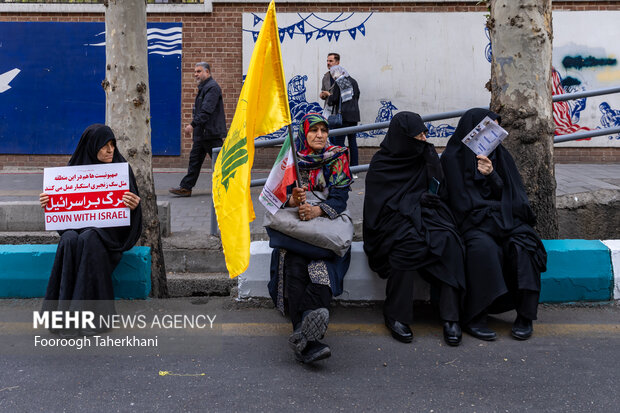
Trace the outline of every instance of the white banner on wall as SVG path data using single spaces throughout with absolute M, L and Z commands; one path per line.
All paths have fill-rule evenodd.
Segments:
M 361 93 L 360 98 L 361 124 L 390 120 L 394 113 L 406 110 L 428 114 L 489 105 L 490 93 L 484 88 L 490 77 L 490 41 L 485 26 L 485 13 L 378 13 L 368 12 L 312 13 L 278 13 L 282 53 L 292 115 L 297 120 L 310 111 L 321 112 L 323 103 L 319 97 L 320 81 L 326 70 L 327 53 L 334 52 L 341 54 L 340 64 L 358 81 Z M 620 12 L 602 11 L 598 12 L 554 12 L 554 49 L 553 64 L 557 71 L 556 93 L 616 86 L 620 83 L 620 72 L 615 56 L 620 56 L 620 43 L 615 41 L 620 34 L 619 24 Z M 572 102 L 555 108 L 558 133 L 620 125 L 620 95 L 616 94 Z M 243 13 L 243 67 L 246 72 L 256 36 L 262 24 L 263 14 Z M 439 146 L 444 146 L 459 121 L 455 118 L 428 123 L 430 141 Z M 574 146 L 620 146 L 620 136 L 604 137 L 564 144 Z M 384 130 L 358 133 L 358 145 L 377 146 L 385 134 Z
M 123 194 L 129 190 L 128 163 L 105 163 L 107 164 L 86 165 L 50 168 L 44 168 L 44 176 L 43 191 L 49 195 L 50 199 L 44 211 L 46 230 L 56 230 L 73 229 L 89 227 L 113 227 L 130 225 L 130 215 L 129 210 L 122 201 Z

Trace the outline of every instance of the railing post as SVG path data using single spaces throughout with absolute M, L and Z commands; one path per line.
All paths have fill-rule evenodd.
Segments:
M 210 231 L 210 235 L 217 235 L 218 231 L 218 226 L 216 213 L 214 203 L 214 188 L 212 182 L 211 197 L 211 216 Z M 216 163 L 217 157 L 221 148 L 213 148 L 212 153 L 211 161 L 212 171 L 213 176 L 214 168 Z

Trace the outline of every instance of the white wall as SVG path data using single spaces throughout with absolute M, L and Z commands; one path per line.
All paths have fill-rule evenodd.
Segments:
M 281 44 L 287 82 L 297 75 L 305 76 L 306 104 L 300 105 L 297 109 L 318 108 L 313 102 L 322 103 L 318 97 L 320 79 L 326 71 L 325 59 L 329 51 L 341 54 L 341 63 L 358 82 L 361 90 L 360 104 L 362 123 L 375 123 L 382 100 L 389 101 L 400 111 L 407 110 L 427 114 L 489 105 L 490 94 L 484 87 L 490 76 L 490 65 L 485 54 L 490 41 L 485 32 L 485 13 L 393 13 L 349 12 L 343 13 L 281 13 L 277 15 L 279 29 L 294 28 L 293 38 L 286 34 Z M 595 89 L 620 85 L 620 71 L 617 66 L 586 68 L 580 70 L 563 68 L 562 59 L 568 55 L 587 54 L 599 58 L 620 56 L 619 28 L 620 12 L 600 11 L 596 12 L 554 12 L 554 65 L 562 77 L 570 76 L 579 80 L 586 89 Z M 579 125 L 592 128 L 601 127 L 601 114 L 599 104 L 604 101 L 609 103 L 612 109 L 620 110 L 620 94 L 587 99 L 585 108 L 580 114 Z M 252 31 L 258 32 L 261 24 L 252 13 L 244 13 L 243 18 L 243 65 L 246 72 L 254 44 Z M 620 146 L 620 140 L 600 137 L 593 140 L 561 144 L 575 146 Z M 358 143 L 362 145 L 377 145 L 383 135 L 359 135 Z M 459 119 L 433 122 L 433 126 L 447 125 L 455 127 Z M 435 144 L 444 145 L 449 137 L 445 136 L 431 139 Z M 355 39 L 348 32 L 355 29 Z M 303 31 L 296 25 L 303 22 Z M 326 34 L 318 38 L 321 29 Z M 305 33 L 312 35 L 307 41 Z

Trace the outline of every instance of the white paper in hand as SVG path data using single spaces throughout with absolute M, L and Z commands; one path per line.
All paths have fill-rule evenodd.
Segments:
M 498 124 L 487 116 L 471 131 L 463 138 L 462 142 L 472 150 L 477 155 L 482 155 L 487 156 L 508 136 L 508 132 L 505 130 Z

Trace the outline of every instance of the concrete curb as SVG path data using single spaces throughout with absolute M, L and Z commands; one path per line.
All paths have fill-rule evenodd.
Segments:
M 603 242 L 609 249 L 611 253 L 612 266 L 614 274 L 614 278 L 615 282 L 613 296 L 615 300 L 620 300 L 620 240 L 608 240 Z
M 548 269 L 542 276 L 542 284 L 540 302 L 557 303 L 566 303 L 584 301 L 607 301 L 620 298 L 620 241 L 615 240 L 602 242 L 597 240 L 544 240 L 548 255 Z M 350 301 L 381 301 L 385 299 L 385 280 L 381 280 L 368 266 L 361 242 L 354 242 L 352 246 L 352 255 L 351 264 L 344 281 L 344 293 L 335 300 Z M 271 249 L 266 241 L 256 241 L 251 243 L 250 252 L 250 263 L 248 271 L 238 277 L 238 299 L 263 297 L 269 297 L 267 286 L 269 275 Z M 430 290 L 427 282 L 415 282 L 416 288 L 413 299 L 429 300 Z M 615 296 L 614 293 L 614 270 L 615 272 Z M 614 247 L 616 252 L 609 253 Z M 614 259 L 612 268 L 612 254 Z
M 31 298 L 44 296 L 58 245 L 0 245 L 0 267 L 2 271 L 0 275 L 0 298 Z M 144 299 L 149 296 L 151 288 L 151 256 L 149 247 L 134 247 L 130 250 L 125 252 L 119 264 L 112 275 L 115 297 L 119 299 Z

